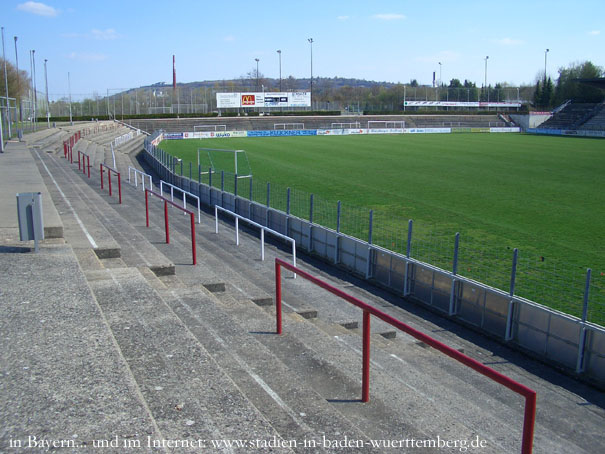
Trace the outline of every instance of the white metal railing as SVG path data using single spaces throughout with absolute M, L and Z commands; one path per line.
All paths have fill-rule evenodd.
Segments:
M 134 183 L 135 187 L 138 187 L 138 175 L 140 175 L 142 183 L 142 187 L 144 191 L 146 189 L 145 184 L 145 178 L 148 177 L 149 179 L 149 189 L 151 190 L 153 189 L 152 176 L 130 166 L 128 168 L 128 182 L 131 183 L 131 173 L 134 173 Z
M 133 132 L 129 132 L 129 133 L 124 134 L 121 136 L 115 138 L 113 143 L 116 147 L 128 141 L 134 137 L 134 133 Z
M 202 224 L 201 223 L 201 217 L 200 200 L 198 196 L 182 189 L 177 186 L 171 184 L 161 180 L 160 183 L 160 195 L 163 196 L 163 186 L 166 185 L 170 187 L 170 193 L 171 201 L 174 202 L 174 191 L 175 189 L 179 191 L 183 194 L 183 208 L 187 209 L 186 208 L 187 203 L 186 202 L 186 197 L 187 195 L 197 200 L 198 218 L 198 223 Z
M 218 234 L 218 212 L 219 210 L 232 216 L 235 218 L 235 223 L 236 245 L 239 245 L 239 221 L 240 219 L 245 222 L 261 229 L 261 260 L 264 261 L 265 255 L 265 251 L 264 244 L 265 246 L 264 235 L 265 231 L 292 243 L 292 260 L 293 266 L 296 266 L 296 243 L 294 239 L 274 230 L 253 221 L 249 219 L 217 205 L 215 205 L 215 233 Z M 294 274 L 294 278 L 296 278 L 296 274 Z

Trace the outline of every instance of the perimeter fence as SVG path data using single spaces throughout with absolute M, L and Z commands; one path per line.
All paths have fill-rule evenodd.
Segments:
M 593 373 L 605 382 L 605 289 L 602 273 L 591 277 L 591 271 L 517 250 L 511 245 L 496 246 L 469 240 L 458 234 L 415 223 L 386 208 L 369 209 L 335 201 L 293 188 L 252 178 L 240 178 L 229 172 L 213 172 L 209 169 L 194 169 L 195 163 L 182 162 L 151 144 L 153 136 L 146 143 L 146 157 L 162 177 L 200 196 L 202 202 L 211 205 L 218 204 L 296 239 L 297 245 L 405 296 L 411 296 L 442 312 L 476 326 L 490 333 L 580 372 L 590 363 Z

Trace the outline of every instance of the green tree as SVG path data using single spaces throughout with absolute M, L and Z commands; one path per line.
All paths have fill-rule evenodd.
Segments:
M 579 102 L 591 102 L 595 103 L 603 100 L 603 90 L 584 84 L 579 83 L 576 79 L 585 79 L 598 78 L 603 76 L 603 68 L 594 65 L 590 60 L 583 63 L 574 64 L 567 68 L 560 68 L 556 87 L 554 93 L 554 100 L 555 104 L 560 104 L 569 99 Z
M 29 84 L 29 76 L 27 72 L 23 70 L 20 70 L 18 75 L 16 69 L 9 61 L 0 58 L 0 73 L 3 77 L 0 77 L 0 96 L 4 97 L 6 96 L 6 92 L 4 80 L 4 66 L 6 62 L 7 68 L 8 90 L 8 97 L 20 99 L 27 95 Z

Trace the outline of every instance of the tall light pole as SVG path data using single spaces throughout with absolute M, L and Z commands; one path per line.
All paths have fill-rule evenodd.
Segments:
M 312 110 L 312 105 L 313 85 L 313 42 L 314 42 L 313 38 L 308 38 L 308 42 L 310 43 L 310 67 L 311 71 L 310 86 L 311 107 Z
M 15 51 L 16 61 L 17 84 L 17 95 L 15 95 L 19 97 L 19 121 L 22 128 L 22 104 L 20 92 L 20 78 L 19 73 L 18 58 L 17 43 L 18 37 L 14 36 Z
M 439 85 L 442 85 L 442 63 L 440 62 L 438 62 L 440 71 Z
M 36 130 L 37 118 L 37 90 L 36 77 L 35 54 L 35 50 L 32 50 L 33 73 L 33 97 L 34 103 L 33 108 L 33 112 L 34 130 Z
M 277 50 L 277 52 L 279 56 L 279 90 L 281 93 L 282 89 L 282 81 L 281 62 L 281 50 Z
M 4 68 L 5 90 L 6 100 L 7 116 L 6 114 L 8 128 L 7 130 L 9 139 L 11 136 L 11 120 L 9 98 L 8 88 L 7 69 L 7 62 L 5 54 L 4 33 L 4 27 L 1 27 L 2 41 L 2 48 L 4 64 Z
M 544 83 L 546 83 L 547 75 L 547 55 L 549 51 L 548 47 L 545 51 L 545 56 L 544 73 Z
M 69 105 L 70 121 L 70 125 L 73 125 L 72 112 L 72 106 L 71 91 L 70 78 L 70 74 L 68 71 L 68 85 L 69 101 Z M 114 110 L 114 119 L 115 117 L 115 108 Z
M 485 67 L 484 86 L 487 93 L 487 99 L 489 103 L 489 91 L 487 85 L 487 67 L 489 56 L 486 56 L 485 59 Z
M 50 128 L 50 109 L 49 98 L 48 89 L 47 68 L 47 59 L 45 59 L 44 62 L 45 83 L 46 102 L 47 104 L 47 127 Z
M 259 58 L 255 58 L 256 64 L 257 65 L 256 72 L 256 90 L 258 93 L 259 89 Z

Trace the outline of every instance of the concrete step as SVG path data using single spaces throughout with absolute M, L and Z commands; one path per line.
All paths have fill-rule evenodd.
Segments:
M 317 389 L 310 388 L 305 382 L 305 376 L 295 375 L 262 344 L 258 340 L 258 336 L 267 336 L 266 332 L 251 331 L 251 326 L 245 323 L 241 324 L 225 313 L 224 307 L 213 295 L 203 288 L 168 288 L 159 291 L 162 297 L 222 368 L 253 403 L 273 425 L 283 438 L 298 440 L 316 440 L 324 436 L 329 439 L 342 438 L 367 440 L 368 436 L 359 428 L 354 426 L 328 403 Z M 330 452 L 317 445 L 313 450 L 294 450 L 298 452 Z M 354 452 L 380 452 L 369 447 Z
M 52 244 L 44 240 L 38 254 L 17 252 L 22 246 L 17 242 L 14 249 L 0 248 L 0 286 L 2 293 L 0 300 L 0 329 L 3 341 L 3 352 L 0 358 L 2 401 L 0 411 L 3 428 L 0 432 L 1 452 L 20 452 L 32 446 L 30 436 L 38 440 L 68 440 L 74 447 L 65 451 L 84 453 L 98 452 L 92 441 L 120 438 L 120 442 L 136 433 L 144 440 L 147 435 L 153 438 L 162 438 L 124 358 L 93 295 L 70 245 Z M 102 451 L 116 454 L 124 452 L 124 448 L 107 448 Z M 143 443 L 140 452 L 152 453 Z M 15 449 L 8 448 L 11 440 Z M 40 451 L 48 450 L 39 445 Z
M 40 167 L 46 166 L 41 172 L 52 199 L 58 211 L 64 226 L 64 236 L 74 249 L 92 249 L 99 258 L 106 258 L 119 257 L 122 249 L 95 214 L 94 206 L 89 197 L 84 197 L 85 191 L 90 190 L 87 184 L 83 182 L 79 175 L 77 164 L 70 164 L 66 167 L 65 162 L 49 154 L 42 154 L 37 162 Z M 97 195 L 97 203 L 104 203 L 101 198 Z
M 203 439 L 208 440 L 247 440 L 253 439 L 267 440 L 284 438 L 263 415 L 224 370 L 213 355 L 209 353 L 190 330 L 172 311 L 149 285 L 143 276 L 134 268 L 104 270 L 88 274 L 89 284 L 96 297 L 145 401 L 164 439 L 171 440 Z M 249 452 L 248 448 L 212 450 L 211 445 L 206 448 L 211 452 Z M 272 452 L 281 453 L 304 452 L 287 448 L 275 448 Z M 197 449 L 185 452 L 201 452 Z

